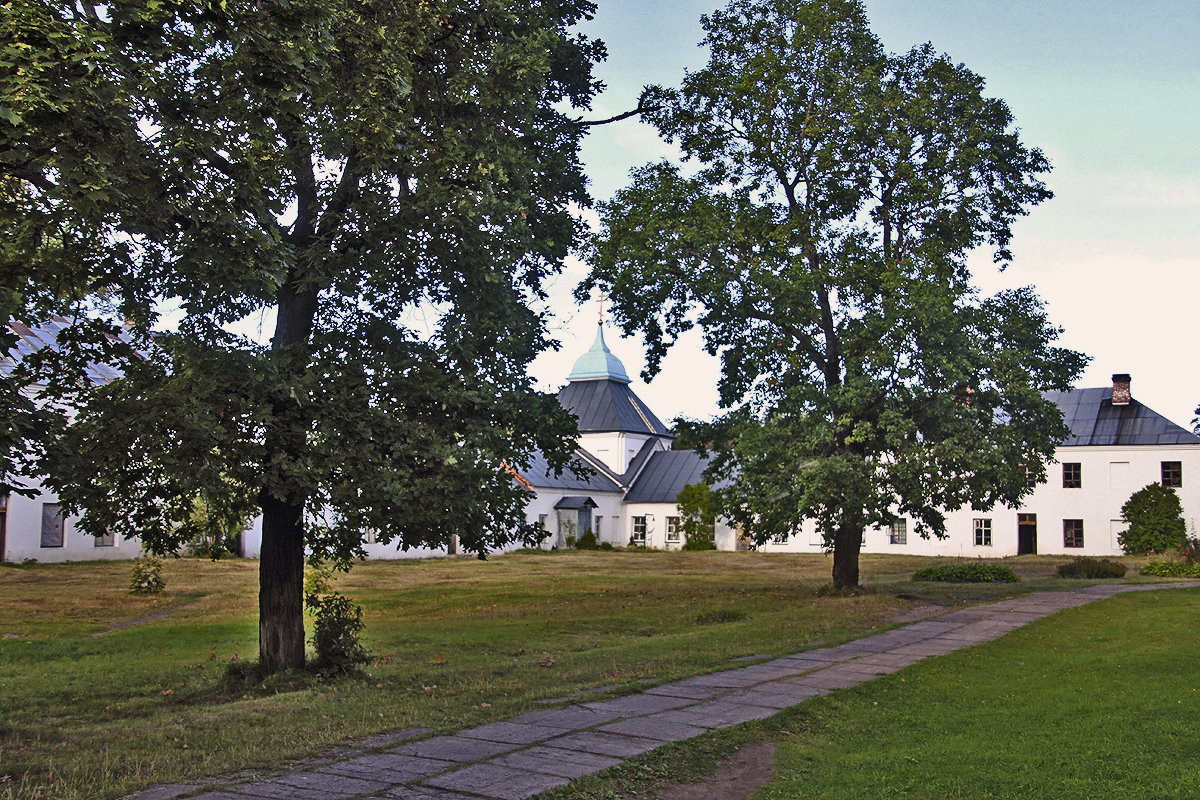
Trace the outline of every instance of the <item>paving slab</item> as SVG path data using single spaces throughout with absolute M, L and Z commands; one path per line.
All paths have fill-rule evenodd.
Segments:
M 694 700 L 686 698 L 641 693 L 608 700 L 592 702 L 580 704 L 584 708 L 604 712 L 609 712 L 624 716 L 639 716 L 676 708 L 691 704 Z
M 420 727 L 412 727 L 370 737 L 351 743 L 355 746 L 365 750 L 378 748 L 392 745 L 424 735 L 430 732 L 430 728 Z
M 786 679 L 784 682 L 826 689 L 839 689 L 859 684 L 870 678 L 866 675 L 861 673 L 852 673 L 842 670 L 839 665 L 829 667 L 818 671 L 793 678 Z
M 431 787 L 415 786 L 397 786 L 370 797 L 386 798 L 386 800 L 479 800 L 478 796 L 459 793 Z
M 648 694 L 656 694 L 696 700 L 710 699 L 727 691 L 725 688 L 713 686 L 686 686 L 679 683 L 671 683 L 657 686 L 644 690 Z
M 729 727 L 751 721 L 764 719 L 778 713 L 777 709 L 726 699 L 719 699 L 694 706 L 684 711 L 674 712 L 686 721 L 689 717 L 695 721 L 690 724 L 711 729 Z
M 395 747 L 388 752 L 458 763 L 465 763 L 478 761 L 517 749 L 519 745 L 512 743 L 503 743 L 458 736 L 439 736 Z
M 449 765 L 446 761 L 394 753 L 375 753 L 323 766 L 319 771 L 334 774 L 383 781 L 391 783 L 406 783 L 447 769 Z
M 311 789 L 298 787 L 273 779 L 267 781 L 263 781 L 229 787 L 228 791 L 237 793 L 238 797 L 264 798 L 268 800 L 344 800 L 362 792 L 347 794 L 331 794 L 319 789 Z M 386 784 L 379 784 L 378 789 L 388 788 Z
M 499 766 L 489 763 L 472 765 L 428 779 L 426 785 L 503 800 L 522 800 L 569 783 L 569 778 Z
M 575 778 L 594 773 L 621 763 L 621 759 L 614 757 L 547 746 L 536 746 L 494 759 L 490 763 L 502 766 L 571 778 Z
M 662 746 L 663 742 L 657 740 L 597 731 L 585 731 L 564 736 L 547 742 L 547 746 L 587 753 L 625 758 L 636 756 Z
M 247 795 L 243 794 L 235 794 L 221 791 L 215 792 L 208 792 L 190 797 L 186 800 L 247 800 Z M 133 800 L 140 800 L 141 794 L 134 796 Z
M 660 714 L 617 721 L 601 727 L 599 731 L 659 740 L 665 742 L 677 742 L 698 736 L 706 732 L 706 729 L 680 722 L 663 719 Z
M 540 725 L 567 731 L 577 731 L 593 727 L 619 718 L 623 715 L 619 712 L 574 706 L 562 709 L 532 712 L 510 719 L 509 722 L 520 724 Z
M 500 721 L 487 724 L 459 732 L 458 736 L 481 739 L 499 742 L 510 742 L 522 744 L 530 744 L 562 734 L 562 729 L 541 725 L 535 725 Z

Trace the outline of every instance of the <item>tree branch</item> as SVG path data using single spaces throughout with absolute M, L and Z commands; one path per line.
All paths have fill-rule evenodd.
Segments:
M 600 120 L 584 120 L 581 118 L 574 122 L 580 127 L 589 127 L 602 125 L 620 121 L 642 113 L 647 113 L 659 110 L 663 107 L 659 104 L 648 104 L 646 100 L 647 92 L 643 92 L 639 98 L 637 108 L 606 119 Z

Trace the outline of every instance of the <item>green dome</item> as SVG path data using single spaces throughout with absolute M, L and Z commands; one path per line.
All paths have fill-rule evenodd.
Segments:
M 568 377 L 568 381 L 611 379 L 627 384 L 631 382 L 618 358 L 610 352 L 604 341 L 602 323 L 598 328 L 596 338 L 591 348 L 581 357 L 577 361 Z

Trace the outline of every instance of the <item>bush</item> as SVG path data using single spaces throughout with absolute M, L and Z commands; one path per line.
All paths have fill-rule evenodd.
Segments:
M 1121 578 L 1126 574 L 1127 569 L 1124 564 L 1107 559 L 1102 559 L 1083 557 L 1078 557 L 1069 562 L 1062 564 L 1058 567 L 1058 576 L 1062 578 L 1094 579 Z
M 1126 554 L 1144 555 L 1150 552 L 1166 552 L 1179 549 L 1186 539 L 1186 529 L 1180 501 L 1175 491 L 1160 484 L 1154 483 L 1134 492 L 1122 507 L 1121 518 L 1128 526 L 1127 530 L 1118 534 L 1118 541 Z
M 979 563 L 957 563 L 931 566 L 916 571 L 913 576 L 913 581 L 960 582 L 965 583 L 969 582 L 978 583 L 988 582 L 1007 583 L 1019 582 L 1019 578 L 1010 568 L 998 565 Z
M 565 547 L 569 549 L 575 547 L 577 542 L 577 537 L 573 534 L 569 534 L 564 537 L 564 541 Z
M 1164 577 L 1187 577 L 1200 578 L 1200 563 L 1188 560 L 1182 556 L 1174 559 L 1161 561 L 1152 561 L 1141 568 L 1140 574 Z
M 133 561 L 132 578 L 129 591 L 134 594 L 148 595 L 162 592 L 165 587 L 165 581 L 161 575 L 162 561 L 158 558 L 148 554 L 144 554 Z
M 605 541 L 607 542 L 600 542 L 597 549 L 604 551 L 613 551 L 614 547 L 612 543 Z
M 362 609 L 345 596 L 330 589 L 332 570 L 326 565 L 318 562 L 313 564 L 305 579 L 305 604 L 314 614 L 313 634 L 310 640 L 317 654 L 311 666 L 319 671 L 348 672 L 356 665 L 369 662 L 372 658 L 359 639 L 365 627 L 362 617 Z
M 598 544 L 596 535 L 589 527 L 578 540 L 576 544 L 576 548 L 583 550 L 594 550 L 598 549 Z

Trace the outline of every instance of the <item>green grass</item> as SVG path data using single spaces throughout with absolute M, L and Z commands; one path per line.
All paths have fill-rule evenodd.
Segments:
M 538 700 L 583 697 L 599 687 L 618 694 L 690 674 L 739 665 L 736 658 L 796 651 L 819 643 L 832 644 L 885 628 L 915 603 L 956 604 L 1081 583 L 1054 578 L 1055 559 L 1008 559 L 1025 580 L 1014 586 L 915 585 L 908 578 L 928 558 L 864 556 L 863 577 L 878 590 L 847 597 L 826 595 L 830 563 L 824 556 L 742 553 L 573 552 L 506 556 L 482 562 L 468 558 L 364 564 L 338 579 L 336 588 L 363 605 L 374 663 L 352 678 L 325 681 L 295 676 L 249 686 L 229 686 L 222 680 L 228 663 L 256 656 L 256 561 L 169 560 L 163 567 L 168 589 L 157 597 L 129 596 L 130 562 L 0 567 L 0 798 L 114 798 L 156 782 L 193 780 L 241 769 L 275 766 L 377 733 L 416 725 L 448 732 L 542 707 Z
M 1156 593 L 1131 593 L 1056 614 L 996 641 L 937 658 L 828 697 L 817 698 L 767 721 L 719 732 L 648 755 L 551 795 L 558 800 L 650 800 L 668 781 L 695 781 L 741 744 L 768 739 L 779 742 L 773 781 L 753 795 L 752 800 L 861 800 L 865 798 L 908 798 L 912 800 L 1062 798 L 1192 798 L 1200 796 L 1200 766 L 1194 724 L 1200 717 L 1200 643 L 1194 623 L 1200 613 L 1200 590 L 1175 589 Z

